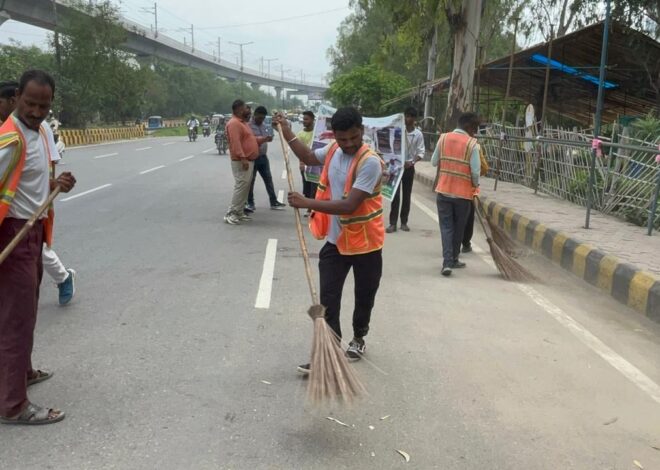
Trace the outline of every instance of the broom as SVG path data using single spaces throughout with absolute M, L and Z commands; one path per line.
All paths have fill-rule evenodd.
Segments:
M 502 246 L 495 242 L 493 235 L 494 233 L 489 229 L 494 224 L 488 219 L 488 223 L 484 223 L 484 216 L 481 210 L 481 205 L 477 196 L 473 202 L 475 206 L 475 214 L 486 236 L 492 258 L 498 270 L 505 279 L 516 282 L 530 282 L 536 280 L 535 276 L 515 260 Z M 513 243 L 503 230 L 502 233 L 511 244 Z M 489 228 L 486 228 L 487 224 Z
M 354 370 L 348 362 L 340 345 L 340 340 L 335 333 L 328 325 L 325 319 L 325 307 L 319 303 L 318 296 L 312 275 L 311 264 L 302 226 L 302 219 L 298 208 L 294 208 L 298 238 L 303 256 L 307 281 L 313 305 L 308 309 L 308 314 L 312 318 L 314 326 L 310 366 L 311 370 L 308 385 L 308 398 L 315 403 L 326 401 L 339 401 L 348 402 L 367 391 L 359 380 Z M 294 186 L 288 151 L 280 123 L 277 126 L 285 162 L 289 191 L 294 192 Z
M 10 255 L 16 247 L 33 227 L 36 222 L 43 213 L 47 211 L 50 206 L 61 190 L 59 184 L 50 194 L 47 199 L 27 221 L 16 235 L 0 254 L 0 264 L 2 264 Z

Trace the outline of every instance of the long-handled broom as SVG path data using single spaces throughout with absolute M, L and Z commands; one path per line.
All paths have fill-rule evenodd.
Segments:
M 313 321 L 314 329 L 310 366 L 311 368 L 308 387 L 308 396 L 311 401 L 317 403 L 324 401 L 339 401 L 348 402 L 367 391 L 359 380 L 354 370 L 348 362 L 340 345 L 340 340 L 329 327 L 325 319 L 325 307 L 319 303 L 317 291 L 314 283 L 309 255 L 303 231 L 301 214 L 298 208 L 294 208 L 297 233 L 304 261 L 305 271 L 312 302 L 308 312 Z M 277 127 L 284 157 L 289 190 L 294 192 L 294 186 L 288 151 L 280 123 Z
M 536 280 L 535 276 L 520 264 L 500 245 L 493 239 L 494 232 L 489 228 L 494 225 L 489 219 L 487 224 L 483 221 L 485 216 L 482 211 L 481 205 L 478 197 L 475 197 L 473 202 L 475 206 L 475 214 L 486 236 L 492 258 L 498 270 L 506 280 L 517 282 L 530 282 Z M 503 230 L 500 236 L 504 236 L 505 242 L 515 246 Z
M 0 264 L 2 264 L 9 256 L 16 247 L 33 227 L 36 222 L 44 212 L 46 212 L 61 190 L 61 186 L 56 186 L 56 188 L 52 191 L 47 199 L 27 221 L 21 229 L 0 254 Z

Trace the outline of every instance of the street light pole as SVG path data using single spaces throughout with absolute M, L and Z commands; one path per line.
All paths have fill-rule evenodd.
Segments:
M 218 62 L 222 61 L 221 60 L 221 37 L 218 37 Z
M 241 93 L 243 89 L 243 80 L 244 62 L 243 47 L 247 45 L 253 44 L 255 42 L 250 42 L 238 43 L 230 41 L 228 43 L 238 46 L 240 51 L 240 78 L 239 76 L 240 81 Z
M 268 78 L 270 78 L 271 74 L 271 62 L 276 61 L 279 59 L 277 58 L 272 58 L 270 59 L 265 59 L 265 60 L 268 64 Z

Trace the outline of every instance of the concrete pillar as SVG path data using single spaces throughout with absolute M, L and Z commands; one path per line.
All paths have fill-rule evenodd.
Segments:
M 279 101 L 281 99 L 282 93 L 282 87 L 275 87 L 276 97 Z

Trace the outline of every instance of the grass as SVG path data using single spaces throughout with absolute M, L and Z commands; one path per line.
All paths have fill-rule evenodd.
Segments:
M 188 131 L 186 127 L 177 127 L 173 128 L 165 128 L 156 130 L 152 135 L 154 137 L 163 137 L 182 136 L 187 137 Z

